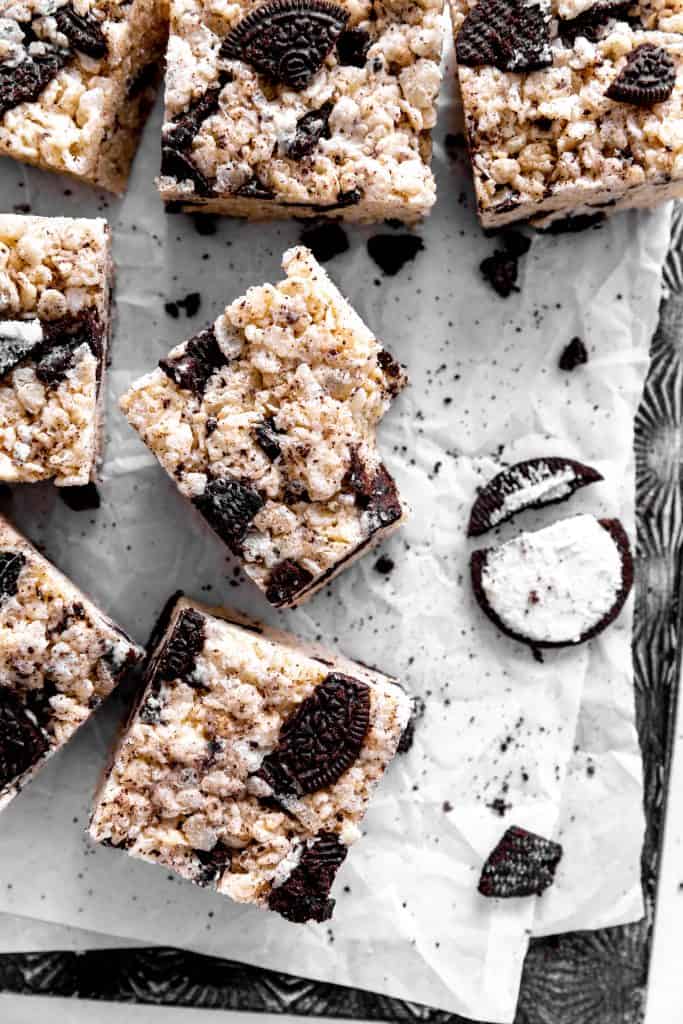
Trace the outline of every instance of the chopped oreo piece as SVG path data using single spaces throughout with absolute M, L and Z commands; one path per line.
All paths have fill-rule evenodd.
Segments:
M 330 920 L 336 902 L 328 897 L 336 875 L 347 854 L 347 848 L 333 832 L 321 831 L 311 844 L 306 846 L 297 865 L 285 881 L 271 890 L 268 901 L 269 908 L 291 922 L 302 923 L 312 920 L 318 922 Z
M 290 602 L 298 594 L 307 588 L 313 581 L 312 573 L 292 559 L 284 559 L 271 570 L 266 582 L 266 597 L 269 602 L 277 607 Z
M 518 258 L 513 252 L 500 250 L 496 250 L 491 256 L 485 258 L 480 264 L 480 271 L 484 278 L 502 298 L 506 298 L 519 290 L 516 283 L 518 278 Z
M 157 664 L 156 673 L 157 678 L 166 681 L 176 679 L 187 680 L 194 673 L 196 658 L 203 649 L 205 638 L 205 621 L 202 615 L 193 609 L 187 609 L 180 613 L 174 628 L 161 653 Z
M 423 241 L 418 235 L 406 234 L 381 234 L 372 236 L 367 243 L 367 249 L 370 256 L 386 276 L 395 276 L 407 262 L 414 260 L 419 252 L 423 251 L 424 247 Z
M 480 0 L 466 17 L 456 41 L 456 54 L 459 64 L 472 67 L 493 66 L 505 71 L 524 72 L 542 69 L 551 66 L 553 61 L 550 40 L 551 7 L 543 0 L 539 2 L 527 2 L 523 0 Z
M 372 474 L 360 458 L 358 451 L 354 449 L 351 454 L 351 464 L 344 478 L 343 485 L 354 492 L 356 504 L 366 513 L 370 533 L 390 525 L 402 518 L 403 512 L 395 482 L 382 463 Z
M 29 715 L 26 709 L 16 695 L 5 686 L 0 685 L 0 788 L 4 787 L 15 780 L 40 760 L 48 750 L 48 744 L 45 736 Z
M 217 341 L 213 327 L 209 327 L 188 341 L 184 352 L 178 356 L 161 359 L 158 364 L 160 368 L 178 387 L 190 391 L 198 397 L 202 397 L 210 379 L 215 373 L 227 364 L 227 360 Z
M 642 107 L 649 107 L 665 101 L 672 95 L 676 81 L 676 66 L 671 56 L 663 47 L 647 43 L 639 46 L 630 53 L 625 66 L 607 90 L 605 95 L 612 100 Z
M 63 487 L 58 488 L 59 497 L 72 511 L 90 511 L 98 509 L 101 505 L 101 501 L 98 489 L 95 483 L 90 483 L 86 485 Z
M 563 851 L 561 845 L 517 826 L 513 826 L 507 829 L 500 841 L 491 853 L 483 867 L 477 889 L 483 896 L 498 898 L 524 897 L 533 895 L 540 896 L 553 883 L 556 869 L 562 857 Z
M 278 432 L 273 417 L 269 417 L 263 421 L 254 428 L 254 432 L 257 443 L 269 458 L 274 461 L 280 456 L 281 452 L 280 444 L 277 438 Z
M 194 848 L 194 853 L 201 865 L 201 871 L 195 882 L 201 885 L 210 885 L 216 883 L 226 870 L 230 870 L 232 859 L 232 851 L 219 841 L 210 852 Z
M 536 458 L 522 461 L 499 472 L 480 490 L 471 511 L 467 533 L 470 537 L 479 536 L 496 526 L 511 519 L 518 512 L 530 509 L 537 509 L 569 499 L 578 489 L 602 480 L 603 476 L 596 470 L 575 460 L 555 456 Z M 514 499 L 526 489 L 531 489 L 528 499 L 522 501 Z
M 187 110 L 175 116 L 170 126 L 166 127 L 163 132 L 163 139 L 165 144 L 175 150 L 184 151 L 189 149 L 203 122 L 218 111 L 220 94 L 225 84 L 233 77 L 225 74 L 219 81 L 219 85 L 209 87 L 199 98 L 192 102 Z
M 4 63 L 0 65 L 0 117 L 10 110 L 25 102 L 32 102 L 38 99 L 41 93 L 67 63 L 70 58 L 69 51 L 55 49 L 44 43 L 44 52 L 25 57 L 18 65 Z
M 160 172 L 161 176 L 175 178 L 178 182 L 191 181 L 194 185 L 196 195 L 207 197 L 212 194 L 212 188 L 207 178 L 202 174 L 188 155 L 168 145 L 163 145 Z
M 354 28 L 342 32 L 337 41 L 337 53 L 340 64 L 344 66 L 351 66 L 359 68 L 364 68 L 367 58 L 367 54 L 371 44 L 370 34 L 362 28 Z
M 594 43 L 599 41 L 611 21 L 615 19 L 625 20 L 633 4 L 629 0 L 599 0 L 573 19 L 558 19 L 558 32 L 561 39 L 569 45 L 573 45 L 577 37 L 582 36 Z
M 318 262 L 324 263 L 349 249 L 349 242 L 348 237 L 342 226 L 337 221 L 328 221 L 302 229 L 299 239 L 300 243 L 310 249 Z
M 224 477 L 210 481 L 202 494 L 194 498 L 193 502 L 209 524 L 235 554 L 239 554 L 241 545 L 250 523 L 263 506 L 264 500 L 256 490 L 232 477 Z
M 8 551 L 0 551 L 0 604 L 7 598 L 15 596 L 18 590 L 18 582 L 21 572 L 26 564 L 26 557 L 23 553 L 10 550 Z
M 329 124 L 329 118 L 333 108 L 333 103 L 328 101 L 319 108 L 308 112 L 298 119 L 294 136 L 285 147 L 285 155 L 291 159 L 298 161 L 303 159 L 313 153 L 321 139 L 330 137 Z
M 98 314 L 89 310 L 75 315 L 66 316 L 58 320 L 43 323 L 44 339 L 36 356 L 40 355 L 35 370 L 37 378 L 48 387 L 56 387 L 63 381 L 75 362 L 75 352 L 83 345 L 87 345 L 97 360 L 102 358 L 102 328 Z
M 101 59 L 107 55 L 107 42 L 99 21 L 94 18 L 77 14 L 72 4 L 68 3 L 56 10 L 54 15 L 59 31 L 65 35 L 74 49 L 96 59 Z
M 321 67 L 347 23 L 348 13 L 341 7 L 327 0 L 270 0 L 250 11 L 230 32 L 224 40 L 220 50 L 221 58 L 245 61 L 272 80 L 284 84 L 297 91 L 304 89 Z
M 578 337 L 574 337 L 568 344 L 563 351 L 558 362 L 559 368 L 564 371 L 572 371 L 579 366 L 588 363 L 588 352 L 582 339 Z
M 370 693 L 367 684 L 340 673 L 330 673 L 314 691 L 282 725 L 276 749 L 265 757 L 256 775 L 270 786 L 276 797 L 305 795 L 333 785 L 358 758 L 369 727 L 370 715 Z

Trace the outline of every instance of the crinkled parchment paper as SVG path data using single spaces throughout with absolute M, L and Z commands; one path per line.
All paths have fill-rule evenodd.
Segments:
M 440 197 L 434 216 L 419 230 L 425 249 L 395 277 L 385 277 L 367 255 L 366 240 L 391 228 L 349 229 L 350 250 L 327 265 L 330 273 L 377 335 L 408 365 L 412 385 L 381 424 L 381 446 L 413 511 L 409 524 L 384 547 L 395 569 L 380 574 L 371 553 L 300 611 L 277 614 L 238 576 L 219 541 L 197 520 L 115 407 L 115 398 L 174 344 L 192 333 L 250 285 L 278 278 L 280 254 L 299 237 L 300 226 L 219 223 L 215 235 L 201 236 L 188 218 L 164 216 L 153 189 L 160 117 L 150 123 L 128 197 L 102 205 L 87 191 L 4 162 L 1 171 L 4 209 L 29 201 L 35 213 L 106 214 L 112 222 L 118 271 L 118 323 L 109 388 L 108 444 L 100 511 L 70 512 L 48 487 L 19 489 L 1 507 L 118 621 L 143 641 L 168 594 L 178 587 L 209 602 L 226 603 L 343 650 L 398 677 L 427 704 L 410 754 L 397 758 L 368 815 L 366 833 L 339 874 L 335 920 L 328 925 L 299 927 L 171 878 L 163 871 L 107 849 L 93 849 L 84 837 L 89 801 L 125 698 L 115 697 L 4 813 L 0 827 L 0 911 L 155 943 L 172 944 L 324 980 L 362 987 L 488 1020 L 512 1020 L 528 935 L 631 921 L 642 914 L 638 861 L 642 832 L 640 761 L 635 733 L 630 655 L 631 608 L 596 642 L 574 650 L 549 653 L 539 665 L 526 648 L 500 637 L 470 595 L 465 526 L 475 489 L 505 462 L 545 453 L 577 457 L 603 471 L 605 482 L 578 493 L 568 507 L 526 514 L 500 530 L 502 537 L 583 509 L 621 518 L 634 537 L 632 428 L 659 302 L 659 274 L 668 238 L 669 210 L 621 215 L 599 231 L 536 239 L 521 265 L 520 292 L 503 301 L 479 278 L 478 263 L 496 247 L 476 226 L 464 156 L 447 156 L 442 143 L 456 116 L 446 104 L 435 138 Z M 540 900 L 489 902 L 475 893 L 481 863 L 507 826 L 514 823 L 560 838 L 566 852 L 554 887 Z M 591 362 L 570 374 L 557 369 L 559 354 L 574 334 L 586 339 Z M 163 303 L 200 291 L 200 314 L 172 318 Z

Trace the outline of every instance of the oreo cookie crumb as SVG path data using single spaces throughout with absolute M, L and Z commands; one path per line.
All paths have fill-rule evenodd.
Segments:
M 271 570 L 266 582 L 266 599 L 276 607 L 289 602 L 299 593 L 305 589 L 313 580 L 313 576 L 310 571 L 292 559 L 284 559 Z
M 385 576 L 390 574 L 395 567 L 394 561 L 389 556 L 383 555 L 378 558 L 373 568 L 377 572 Z
M 406 263 L 415 259 L 418 253 L 425 249 L 423 241 L 419 236 L 412 234 L 378 234 L 370 238 L 367 243 L 367 249 L 370 256 L 386 276 L 394 276 L 401 270 Z
M 30 768 L 47 753 L 48 745 L 45 735 L 29 716 L 25 707 L 14 693 L 8 687 L 2 686 L 0 690 L 0 788 L 12 782 Z
M 426 710 L 426 705 L 423 699 L 419 697 L 413 697 L 411 702 L 412 706 L 410 718 L 402 734 L 397 747 L 397 753 L 402 754 L 408 753 L 412 748 L 416 729 Z
M 340 65 L 360 68 L 364 68 L 367 58 L 367 54 L 371 44 L 371 40 L 367 31 L 361 28 L 353 28 L 343 32 L 337 41 L 337 53 Z
M 192 502 L 202 514 L 209 524 L 235 554 L 240 554 L 241 543 L 252 520 L 263 506 L 264 500 L 255 489 L 231 477 L 225 477 L 210 481 L 202 494 L 195 497 Z
M 157 675 L 159 679 L 167 681 L 178 679 L 188 681 L 194 671 L 196 659 L 203 649 L 205 638 L 205 621 L 203 616 L 192 608 L 182 611 L 176 622 L 175 627 L 162 652 L 157 667 Z
M 497 250 L 490 256 L 485 258 L 480 264 L 480 271 L 484 278 L 493 288 L 500 297 L 507 298 L 514 292 L 520 292 L 516 284 L 518 277 L 518 257 L 507 251 Z
M 561 354 L 558 365 L 561 370 L 569 372 L 574 370 L 579 366 L 587 363 L 589 358 L 587 349 L 582 339 L 577 336 L 570 341 Z
M 180 314 L 180 309 L 184 310 L 188 318 L 195 316 L 199 310 L 201 305 L 201 295 L 198 291 L 187 294 L 184 298 L 164 303 L 165 312 L 174 319 L 178 319 Z
M 348 852 L 335 833 L 323 831 L 319 833 L 314 841 L 304 849 L 300 861 L 285 881 L 271 890 L 268 902 L 269 908 L 290 921 L 300 923 L 312 920 L 319 922 L 331 919 L 336 901 L 329 899 L 329 893 L 339 868 L 345 859 Z

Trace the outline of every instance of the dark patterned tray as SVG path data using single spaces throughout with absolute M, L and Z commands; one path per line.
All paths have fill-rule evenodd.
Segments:
M 683 204 L 674 213 L 672 243 L 665 270 L 666 294 L 662 301 L 659 326 L 652 345 L 652 361 L 636 428 L 638 563 L 634 643 L 637 720 L 644 761 L 647 828 L 641 864 L 647 916 L 639 924 L 533 940 L 526 960 L 516 1024 L 637 1024 L 643 1019 L 659 860 L 676 705 L 681 627 L 679 580 L 683 550 L 683 494 L 681 476 L 683 446 Z M 467 1023 L 464 1018 L 374 994 L 270 972 L 229 961 L 163 948 L 135 948 L 84 952 L 17 953 L 0 956 L 0 991 L 158 1004 L 377 1020 Z

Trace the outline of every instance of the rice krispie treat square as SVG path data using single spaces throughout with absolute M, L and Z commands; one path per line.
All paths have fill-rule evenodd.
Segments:
M 531 217 L 539 227 L 565 217 L 598 218 L 615 209 L 650 206 L 683 194 L 683 35 L 683 21 L 679 6 L 648 0 L 636 5 L 602 0 L 541 0 L 529 3 L 524 0 L 451 0 L 459 75 L 480 220 L 488 228 Z
M 443 0 L 339 0 L 239 0 L 235 3 L 200 0 L 172 0 L 160 193 L 175 208 L 263 219 L 330 215 L 348 221 L 380 221 L 388 217 L 411 223 L 428 213 L 435 200 L 435 184 L 431 169 L 431 128 L 435 125 L 443 35 Z
M 63 746 L 131 668 L 142 658 L 144 652 L 6 521 L 0 517 L 0 809 L 7 804 L 53 753 Z
M 167 34 L 166 0 L 4 0 L 0 5 L 0 153 L 45 169 L 61 172 L 116 193 L 124 191 L 141 127 L 153 101 Z
M 269 908 L 296 922 L 329 919 L 335 904 L 328 892 L 351 844 L 360 837 L 360 826 L 373 791 L 393 757 L 410 715 L 411 703 L 405 692 L 388 677 L 277 631 L 249 622 L 234 613 L 179 599 L 167 611 L 147 670 L 146 684 L 98 792 L 90 829 L 94 840 L 125 849 L 129 854 L 161 865 L 237 901 Z
M 77 219 L 0 215 L 0 482 L 24 483 L 51 480 L 58 486 L 83 486 L 96 479 L 101 455 L 105 372 L 109 342 L 111 281 L 113 273 L 108 223 L 101 219 Z
M 298 246 L 284 254 L 285 281 L 253 288 L 229 305 L 209 328 L 171 351 L 155 370 L 134 384 L 122 398 L 120 407 L 167 472 L 241 562 L 244 570 L 274 606 L 291 606 L 306 599 L 352 561 L 397 528 L 404 514 L 394 481 L 380 459 L 375 440 L 375 426 L 406 381 L 403 370 L 367 328 L 307 249 Z

